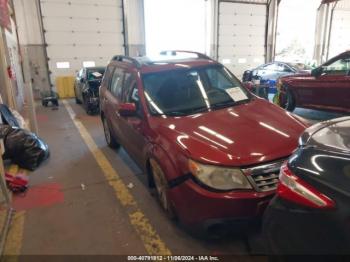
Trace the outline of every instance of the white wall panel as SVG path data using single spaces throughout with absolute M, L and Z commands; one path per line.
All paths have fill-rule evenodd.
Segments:
M 110 59 L 115 55 L 125 53 L 124 45 L 123 26 L 122 0 L 40 0 L 42 15 L 43 25 L 45 32 L 45 40 L 47 44 L 47 52 L 49 60 L 49 68 L 52 73 L 51 78 L 53 85 L 57 76 L 68 75 L 75 75 L 82 67 L 84 61 L 93 61 L 100 66 L 105 66 Z M 56 67 L 56 62 L 70 62 L 70 69 L 60 69 Z
M 225 64 L 233 73 L 239 77 L 241 77 L 244 71 L 249 68 L 255 67 L 265 62 L 266 44 L 266 25 L 267 7 L 263 4 L 252 4 L 253 1 L 248 1 L 251 3 L 220 2 L 219 11 L 218 49 L 218 53 L 219 61 Z M 265 3 L 265 1 L 261 1 L 258 3 Z
M 329 51 L 329 59 L 345 51 L 350 50 L 350 7 L 343 4 L 336 7 L 334 14 L 332 26 L 331 31 L 331 35 Z M 342 4 L 341 0 L 338 4 Z

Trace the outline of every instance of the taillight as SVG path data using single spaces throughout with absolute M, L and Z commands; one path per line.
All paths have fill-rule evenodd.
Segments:
M 293 173 L 288 167 L 286 163 L 281 167 L 280 176 L 280 182 L 277 189 L 277 193 L 280 197 L 295 203 L 309 207 L 313 208 L 322 209 L 330 209 L 335 207 L 335 203 L 329 198 L 296 176 Z

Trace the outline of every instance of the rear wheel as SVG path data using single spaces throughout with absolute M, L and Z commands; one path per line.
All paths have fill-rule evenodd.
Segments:
M 284 98 L 283 104 L 283 108 L 291 112 L 294 111 L 294 110 L 296 106 L 295 100 L 294 96 L 291 91 L 287 90 L 286 94 Z
M 83 100 L 84 108 L 86 112 L 88 115 L 92 115 L 93 113 L 89 106 L 89 98 L 85 96 L 84 95 Z
M 114 149 L 119 147 L 119 145 L 112 135 L 110 130 L 108 122 L 106 118 L 103 118 L 103 124 L 105 137 L 107 144 L 109 147 Z
M 75 88 L 74 87 L 75 99 L 76 104 L 82 104 L 82 102 L 78 99 Z
M 169 189 L 168 182 L 166 178 L 164 173 L 157 162 L 151 158 L 150 163 L 151 169 L 153 177 L 155 187 L 158 200 L 162 208 L 170 219 L 175 219 L 175 214 L 174 209 L 169 199 L 167 194 Z

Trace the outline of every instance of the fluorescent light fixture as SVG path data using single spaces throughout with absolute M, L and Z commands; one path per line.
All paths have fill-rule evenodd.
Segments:
M 57 68 L 60 69 L 66 69 L 70 68 L 70 63 L 68 62 L 57 62 L 56 65 Z
M 93 61 L 84 61 L 83 63 L 83 67 L 87 67 L 85 68 L 91 67 L 95 67 L 96 63 Z
M 238 61 L 238 63 L 242 64 L 247 63 L 247 59 L 245 58 L 239 58 Z

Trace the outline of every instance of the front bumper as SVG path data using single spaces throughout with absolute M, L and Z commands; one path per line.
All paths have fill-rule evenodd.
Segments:
M 224 192 L 222 193 L 212 192 L 203 188 L 191 179 L 188 179 L 187 181 L 176 187 L 170 190 L 169 195 L 172 202 L 176 209 L 177 214 L 182 222 L 187 225 L 199 225 L 207 226 L 214 223 L 225 222 L 229 220 L 238 221 L 252 219 L 261 216 L 266 207 L 274 194 L 274 191 L 266 192 L 257 192 L 252 190 Z
M 304 208 L 301 207 L 277 197 L 275 197 L 266 210 L 263 221 L 263 231 L 269 252 L 274 255 L 329 255 L 350 254 L 350 220 L 344 213 L 336 210 L 320 210 Z

